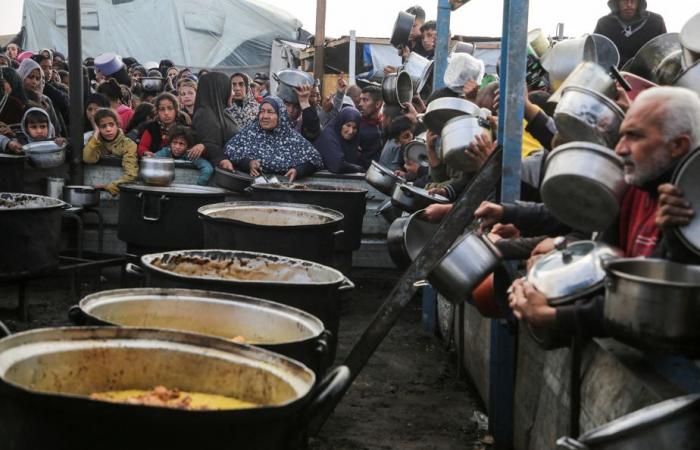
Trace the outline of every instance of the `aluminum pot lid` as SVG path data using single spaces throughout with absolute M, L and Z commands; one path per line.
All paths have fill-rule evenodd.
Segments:
M 686 413 L 693 414 L 697 414 L 700 407 L 700 394 L 693 394 L 674 398 L 652 405 L 623 416 L 597 428 L 589 431 L 580 436 L 578 440 L 582 443 L 588 445 L 606 442 L 618 438 L 622 435 L 626 435 L 642 428 L 653 426 L 661 422 Z
M 412 185 L 407 183 L 396 186 L 406 195 L 410 197 L 415 196 L 423 197 L 423 198 L 440 203 L 449 203 L 449 199 L 441 195 L 437 194 L 431 194 L 426 190 Z
M 197 195 L 207 196 L 214 195 L 226 195 L 226 190 L 214 187 L 185 184 L 172 184 L 168 186 L 162 186 L 148 185 L 136 183 L 120 184 L 120 190 L 143 192 L 158 194 L 174 194 Z
M 692 152 L 680 163 L 675 172 L 672 179 L 672 183 L 682 190 L 685 199 L 691 203 L 691 207 L 695 212 L 700 212 L 700 151 L 697 150 Z M 697 254 L 700 254 L 700 214 L 696 214 L 688 225 L 675 228 L 675 232 L 687 247 Z
M 527 278 L 541 293 L 545 295 L 551 304 L 559 304 L 576 298 L 602 286 L 606 276 L 606 272 L 603 266 L 603 260 L 621 256 L 620 252 L 607 245 L 592 241 L 579 241 L 567 245 L 564 238 L 558 238 L 556 243 L 557 249 L 544 256 L 528 272 Z

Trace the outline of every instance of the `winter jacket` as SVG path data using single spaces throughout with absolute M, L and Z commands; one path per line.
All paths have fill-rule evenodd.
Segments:
M 138 166 L 137 147 L 135 143 L 125 136 L 122 130 L 120 129 L 116 138 L 110 142 L 105 141 L 99 137 L 99 134 L 93 135 L 83 149 L 83 161 L 88 164 L 94 164 L 98 162 L 102 156 L 110 155 L 122 158 L 122 177 L 107 184 L 106 189 L 113 195 L 117 195 L 119 191 L 118 185 L 134 181 L 138 175 Z
M 197 184 L 203 186 L 207 185 L 214 171 L 213 166 L 205 158 L 198 158 L 190 162 L 200 171 L 200 175 L 197 180 Z M 186 153 L 185 153 L 179 157 L 174 157 L 170 148 L 171 147 L 165 147 L 155 153 L 155 157 L 165 157 L 185 161 L 190 161 Z

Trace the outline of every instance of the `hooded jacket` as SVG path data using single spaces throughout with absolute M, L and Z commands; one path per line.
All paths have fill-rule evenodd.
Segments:
M 26 110 L 21 122 L 21 130 L 24 136 L 25 143 L 30 143 L 40 141 L 35 139 L 30 136 L 26 127 L 26 120 L 29 113 L 34 111 L 39 112 L 45 116 L 48 122 L 48 136 L 44 139 L 41 140 L 45 141 L 52 140 L 56 138 L 55 128 L 51 121 L 48 113 L 43 109 L 36 107 L 32 107 Z
M 596 27 L 594 33 L 603 35 L 611 39 L 617 47 L 620 53 L 620 68 L 630 59 L 633 58 L 639 49 L 650 40 L 658 36 L 667 32 L 664 20 L 660 15 L 647 10 L 647 0 L 639 0 L 639 10 L 636 18 L 629 22 L 624 21 L 619 14 L 619 0 L 609 0 L 608 3 L 611 13 L 599 19 Z
M 98 134 L 93 135 L 83 149 L 83 161 L 88 164 L 94 164 L 98 162 L 102 156 L 110 155 L 122 158 L 122 177 L 107 184 L 106 189 L 113 195 L 117 195 L 119 191 L 118 185 L 134 181 L 138 175 L 138 165 L 137 148 L 136 144 L 125 135 L 120 128 L 118 134 L 114 140 L 110 142 L 105 141 L 98 136 Z

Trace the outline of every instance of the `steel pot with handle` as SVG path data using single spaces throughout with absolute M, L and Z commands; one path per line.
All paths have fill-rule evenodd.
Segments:
M 144 450 L 157 448 L 214 450 L 221 448 L 222 442 L 235 443 L 236 447 L 259 450 L 298 448 L 310 420 L 338 396 L 351 380 L 347 368 L 336 369 L 317 385 L 314 372 L 298 362 L 263 349 L 206 336 L 168 330 L 111 327 L 39 328 L 0 339 L 0 429 L 6 450 L 18 450 L 48 448 L 75 449 L 98 448 L 108 450 L 125 449 Z M 149 391 L 158 386 L 243 400 L 259 406 L 233 409 L 194 410 L 122 403 L 92 398 L 90 394 L 134 389 Z M 117 422 L 124 428 L 114 429 Z M 168 429 L 167 433 L 153 432 Z
M 27 156 L 30 163 L 38 168 L 44 169 L 57 167 L 64 164 L 66 155 L 66 145 L 58 145 L 53 141 L 40 141 L 26 144 L 22 147 L 23 151 Z
M 140 160 L 139 178 L 148 185 L 161 186 L 167 186 L 171 184 L 175 176 L 175 162 L 173 158 L 157 157 L 145 157 Z
M 540 191 L 544 203 L 556 218 L 571 227 L 584 231 L 602 231 L 608 228 L 618 215 L 621 201 L 628 187 L 624 179 L 623 162 L 612 150 L 599 145 L 586 142 L 573 142 L 558 147 L 549 155 L 546 162 L 545 173 Z
M 700 153 L 696 150 L 687 154 L 684 158 L 677 166 L 670 182 L 682 190 L 685 199 L 691 203 L 691 210 L 700 211 L 700 185 L 697 180 L 700 179 Z M 673 227 L 672 232 L 682 241 L 685 246 L 696 254 L 700 256 L 700 217 L 696 213 L 687 225 L 680 227 Z
M 557 104 L 561 99 L 564 89 L 571 86 L 579 86 L 601 94 L 609 98 L 615 98 L 617 94 L 615 78 L 600 65 L 594 62 L 588 61 L 584 61 L 579 64 L 564 81 L 561 85 L 547 101 L 550 104 Z
M 405 180 L 392 172 L 391 170 L 381 165 L 373 160 L 365 175 L 365 180 L 376 189 L 387 195 L 391 195 L 394 189 L 395 185 L 400 184 L 405 182 Z
M 63 200 L 75 207 L 96 207 L 99 205 L 100 197 L 100 190 L 92 186 L 80 185 L 68 185 L 63 187 Z
M 450 302 L 456 304 L 465 302 L 474 289 L 491 273 L 495 270 L 502 260 L 502 256 L 500 252 L 490 240 L 480 232 L 470 232 L 459 239 L 429 274 L 428 280 L 432 286 Z
M 423 167 L 429 167 L 428 152 L 426 142 L 426 133 L 424 132 L 419 135 L 412 141 L 406 144 L 404 151 L 404 160 L 414 161 Z
M 405 183 L 395 185 L 391 198 L 392 205 L 409 213 L 413 213 L 426 208 L 432 204 L 438 203 L 443 204 L 449 203 L 448 199 L 440 195 L 436 194 L 431 195 L 427 190 Z
M 384 78 L 381 85 L 382 95 L 385 104 L 392 106 L 402 106 L 412 100 L 413 96 L 413 83 L 410 76 L 407 72 L 400 70 L 399 72 L 387 74 Z
M 479 117 L 481 112 L 479 107 L 475 104 L 465 99 L 449 97 L 444 97 L 432 101 L 429 103 L 425 113 L 421 119 L 427 128 L 435 133 L 441 133 L 444 126 L 452 119 L 465 115 L 473 117 Z
M 471 172 L 478 170 L 474 160 L 465 154 L 465 149 L 475 140 L 476 136 L 480 136 L 485 133 L 489 133 L 491 128 L 487 118 L 481 117 L 461 116 L 450 120 L 443 128 L 441 134 L 441 157 L 445 164 L 455 169 Z
M 414 92 L 420 93 L 426 84 L 432 73 L 434 61 L 428 59 L 415 52 L 411 52 L 409 56 L 406 60 L 403 66 L 403 70 L 407 72 L 411 78 L 414 90 Z
M 583 141 L 606 146 L 613 149 L 619 140 L 619 130 L 625 115 L 613 100 L 597 92 L 578 86 L 569 86 L 563 91 L 561 99 L 558 103 L 554 115 L 554 120 L 557 126 L 558 135 L 562 143 L 578 141 Z
M 622 259 L 607 263 L 606 270 L 608 274 L 604 312 L 606 325 L 612 336 L 635 345 L 661 349 L 696 356 L 700 355 L 700 328 L 697 323 L 700 318 L 700 266 L 685 265 L 664 260 L 648 259 Z
M 408 45 L 411 31 L 415 20 L 415 16 L 409 13 L 402 11 L 400 11 L 395 22 L 390 40 L 390 44 L 396 48 L 400 49 Z
M 700 441 L 697 436 L 697 432 L 700 427 L 700 394 L 692 394 L 670 399 L 641 409 L 621 417 L 585 433 L 576 440 L 568 437 L 560 438 L 557 442 L 558 448 L 565 450 L 657 450 L 662 449 L 695 450 L 700 449 Z
M 292 69 L 283 69 L 276 73 L 273 73 L 272 78 L 278 83 L 277 90 L 277 96 L 290 103 L 298 103 L 298 98 L 295 89 L 303 85 L 315 86 L 315 79 L 308 73 L 300 70 Z
M 564 81 L 576 67 L 580 63 L 584 61 L 589 61 L 596 62 L 596 56 L 595 43 L 591 35 L 587 34 L 579 38 L 561 41 L 557 43 L 546 53 L 542 59 L 542 65 L 549 74 L 550 83 L 553 89 L 557 90 Z
M 216 166 L 214 176 L 214 183 L 220 187 L 238 193 L 245 193 L 254 181 L 253 177 L 246 173 L 235 170 L 234 172 L 217 167 Z
M 420 210 L 407 217 L 399 218 L 392 223 L 387 234 L 387 244 L 391 258 L 398 268 L 403 269 L 407 268 L 422 250 L 424 246 L 430 239 L 438 229 L 439 225 L 426 221 L 423 217 L 424 210 Z
M 621 70 L 632 73 L 646 79 L 658 84 L 658 80 L 655 80 L 654 73 L 657 69 L 663 60 L 673 53 L 681 50 L 680 36 L 679 33 L 667 33 L 658 36 L 649 41 L 640 48 L 633 58 L 624 65 Z
M 103 291 L 85 297 L 69 310 L 69 316 L 74 325 L 112 325 L 116 326 L 167 329 L 208 335 L 260 347 L 286 356 L 304 364 L 321 376 L 331 362 L 327 360 L 330 334 L 319 319 L 301 310 L 282 304 L 256 298 L 220 292 L 178 289 L 138 288 Z

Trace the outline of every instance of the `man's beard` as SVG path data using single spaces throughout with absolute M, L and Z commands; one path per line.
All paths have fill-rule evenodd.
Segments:
M 634 186 L 640 187 L 649 182 L 657 178 L 667 171 L 672 164 L 673 160 L 669 152 L 664 149 L 664 151 L 660 151 L 650 158 L 642 165 L 635 164 L 630 157 L 622 157 L 624 163 L 632 165 L 635 170 L 631 173 L 625 173 L 624 177 L 627 184 Z

